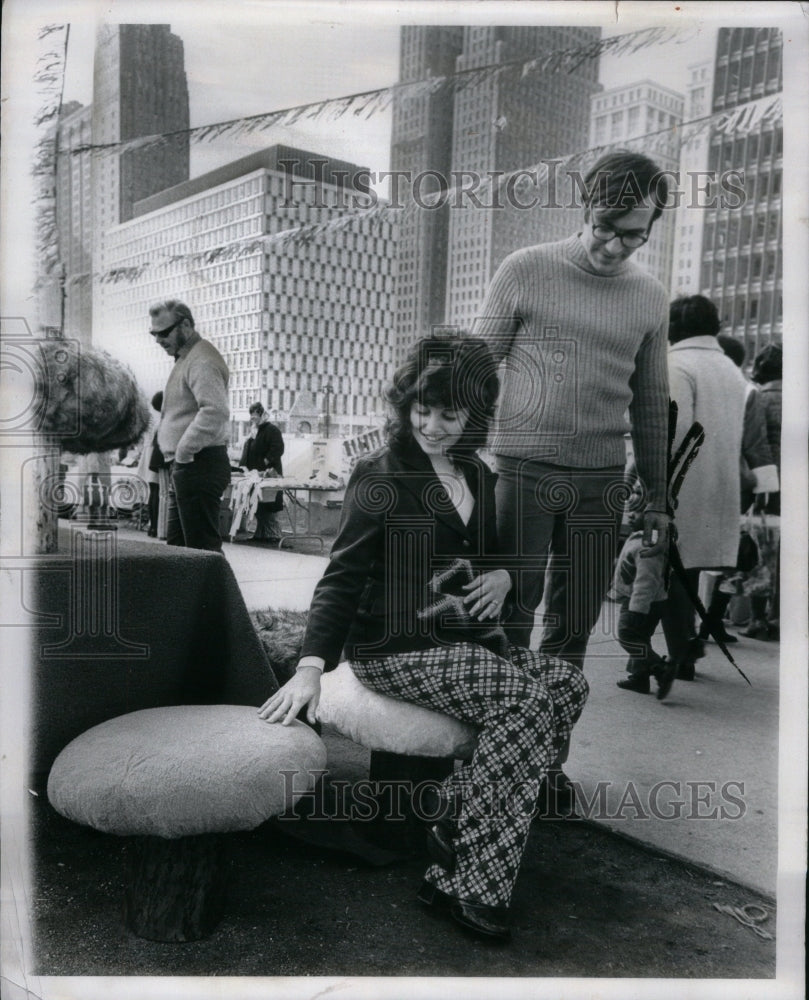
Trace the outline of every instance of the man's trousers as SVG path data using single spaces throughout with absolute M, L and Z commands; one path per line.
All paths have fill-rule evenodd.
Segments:
M 213 446 L 200 450 L 190 463 L 172 463 L 167 503 L 167 544 L 221 552 L 222 541 L 219 529 L 220 501 L 230 481 L 230 464 L 225 446 Z
M 588 470 L 556 466 L 543 462 L 497 455 L 497 506 L 499 547 L 507 566 L 516 576 L 513 611 L 504 627 L 511 643 L 528 648 L 535 614 L 541 601 L 548 567 L 545 625 L 539 651 L 582 666 L 590 634 L 599 617 L 612 574 L 622 513 L 628 495 L 623 466 Z

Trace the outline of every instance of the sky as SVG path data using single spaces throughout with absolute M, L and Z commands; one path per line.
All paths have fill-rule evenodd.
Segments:
M 390 85 L 398 79 L 399 23 L 411 20 L 403 17 L 360 18 L 343 5 L 335 6 L 330 18 L 305 14 L 292 18 L 273 4 L 260 4 L 239 16 L 242 6 L 220 7 L 215 30 L 206 16 L 189 19 L 182 3 L 167 4 L 160 16 L 184 42 L 186 71 L 189 85 L 191 125 L 196 126 Z M 280 129 L 254 135 L 242 145 L 245 153 L 281 140 L 359 163 L 375 171 L 389 168 L 390 140 L 390 112 L 363 121 L 352 118 L 305 129 Z M 630 59 L 603 57 L 599 76 L 605 88 L 647 77 L 684 94 L 688 65 L 713 55 L 717 25 L 703 19 L 690 18 L 682 43 L 650 49 Z M 92 98 L 92 60 L 95 20 L 88 16 L 72 21 L 64 98 L 89 103 Z M 191 171 L 194 176 L 234 158 L 234 143 L 230 140 L 191 144 Z M 642 25 L 638 20 L 603 20 L 605 4 L 588 4 L 589 23 L 600 21 L 604 37 L 633 30 Z M 532 23 L 576 21 L 569 15 L 563 19 L 552 4 L 533 5 Z M 458 15 L 451 23 L 471 23 L 472 7 L 450 4 Z M 514 19 L 514 5 L 506 4 L 497 10 L 497 22 L 508 23 Z

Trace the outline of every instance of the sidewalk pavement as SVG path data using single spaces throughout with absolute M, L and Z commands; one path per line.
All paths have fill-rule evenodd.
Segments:
M 609 633 L 613 606 L 608 603 L 590 643 L 585 672 L 591 688 L 588 704 L 575 730 L 566 772 L 579 787 L 580 813 L 622 835 L 697 864 L 774 898 L 776 887 L 778 815 L 777 789 L 779 666 L 779 644 L 742 638 L 730 648 L 733 656 L 753 684 L 750 688 L 713 642 L 706 644 L 706 656 L 698 662 L 695 682 L 676 682 L 665 701 L 616 688 L 616 681 L 624 675 L 626 656 Z M 277 607 L 305 609 L 327 562 L 327 557 L 226 542 L 223 547 L 250 610 Z M 655 642 L 664 651 L 662 635 Z

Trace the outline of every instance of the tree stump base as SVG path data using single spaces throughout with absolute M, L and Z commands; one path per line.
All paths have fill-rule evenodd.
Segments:
M 201 939 L 211 934 L 223 917 L 226 894 L 224 853 L 221 835 L 207 834 L 170 839 L 153 836 L 130 837 L 127 847 L 127 881 L 124 916 L 127 927 L 140 938 L 159 942 L 187 942 Z

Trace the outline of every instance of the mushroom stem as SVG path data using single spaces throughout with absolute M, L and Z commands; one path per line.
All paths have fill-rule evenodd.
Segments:
M 165 942 L 188 942 L 208 936 L 220 921 L 224 911 L 226 890 L 222 838 L 216 833 L 170 839 L 154 836 L 135 836 L 127 839 L 127 885 L 125 895 L 125 919 L 128 927 L 138 936 L 149 940 Z

